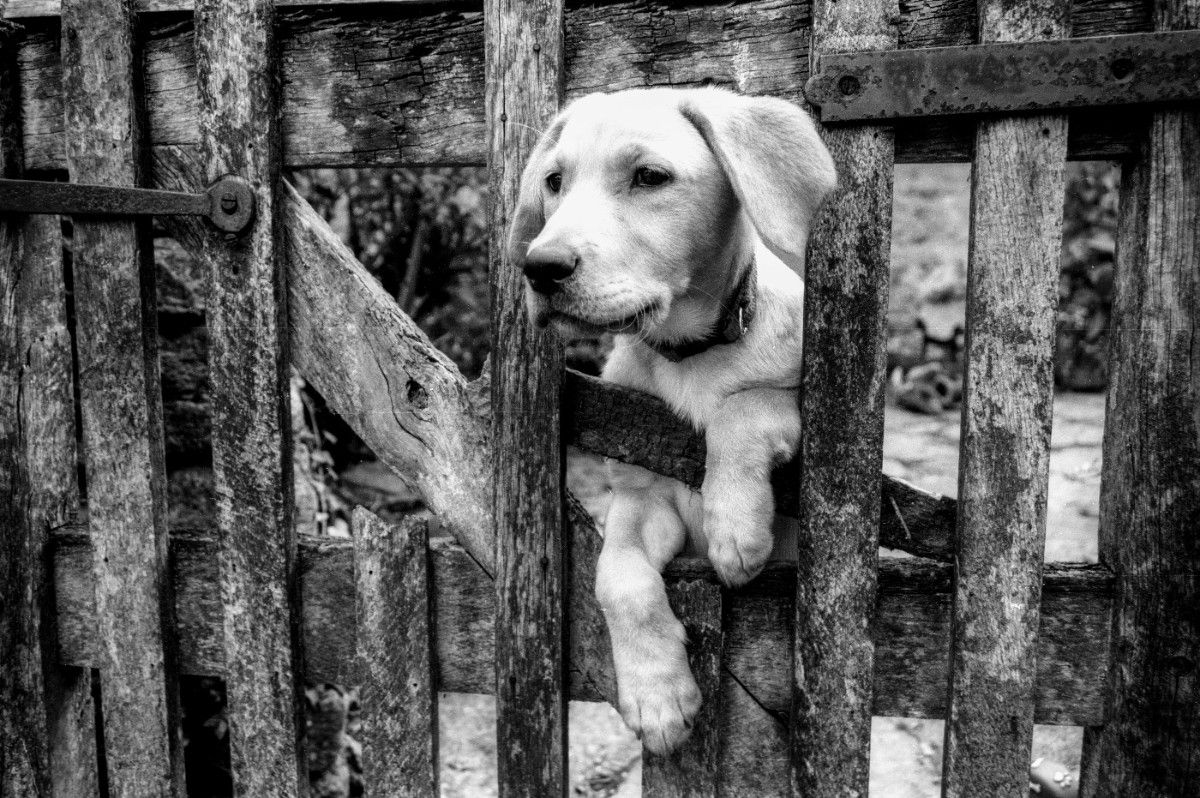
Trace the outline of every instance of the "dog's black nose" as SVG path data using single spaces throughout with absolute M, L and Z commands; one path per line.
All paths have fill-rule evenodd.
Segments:
M 548 244 L 533 249 L 526 256 L 523 271 L 533 290 L 543 294 L 551 294 L 559 290 L 561 282 L 571 276 L 577 267 L 578 259 L 575 252 L 567 246 L 556 244 Z

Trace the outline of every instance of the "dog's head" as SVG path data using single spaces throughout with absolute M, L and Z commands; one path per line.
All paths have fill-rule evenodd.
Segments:
M 807 114 L 794 104 L 779 99 L 746 97 L 711 88 L 691 90 L 653 89 L 591 95 L 574 102 L 554 119 L 532 152 L 525 169 L 509 237 L 510 257 L 525 271 L 528 312 L 541 325 L 553 323 L 571 332 L 613 331 L 652 334 L 674 315 L 673 328 L 680 328 L 677 317 L 698 311 L 688 297 L 720 297 L 754 244 L 748 223 L 770 250 L 796 270 L 802 269 L 810 221 L 837 179 L 832 161 Z

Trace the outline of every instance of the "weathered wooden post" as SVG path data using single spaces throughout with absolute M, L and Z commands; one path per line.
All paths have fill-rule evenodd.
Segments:
M 1096 777 L 1083 783 L 1083 795 L 1110 798 L 1139 795 L 1179 797 L 1195 795 L 1200 781 L 1200 453 L 1200 111 L 1169 108 L 1146 113 L 1139 121 L 1138 149 L 1123 170 L 1120 198 L 1110 386 L 1104 439 L 1099 557 L 1118 574 L 1105 727 L 1088 735 L 1086 748 Z M 1200 1 L 1160 0 L 1154 4 L 1153 21 L 1157 31 L 1200 27 Z
M 980 121 L 976 137 L 967 293 L 967 353 L 959 482 L 959 509 L 949 715 L 945 728 L 943 795 L 1025 796 L 1028 792 L 1040 610 L 1053 395 L 1053 347 L 1060 262 L 1067 131 L 1066 115 L 1045 113 Z M 1069 4 L 1064 0 L 1043 0 L 1018 6 L 989 0 L 980 3 L 980 40 L 1019 41 L 1069 36 Z
M 838 168 L 840 185 L 813 226 L 807 262 L 802 414 L 805 424 L 800 456 L 800 532 L 796 591 L 791 734 L 791 786 L 796 796 L 865 796 L 868 787 L 874 653 L 873 624 L 875 609 L 883 429 L 884 348 L 890 250 L 894 136 L 890 126 L 866 125 L 825 130 L 823 136 Z M 894 0 L 820 1 L 814 6 L 813 59 L 822 53 L 895 47 Z
M 145 220 L 74 220 L 73 269 L 89 529 L 93 545 L 104 729 L 110 796 L 158 798 L 183 794 L 182 744 L 179 735 L 172 596 L 169 581 L 161 406 L 153 268 Z M 67 167 L 72 181 L 134 187 L 142 182 L 141 109 L 136 95 L 134 25 L 132 6 L 123 0 L 65 0 L 62 9 L 63 100 Z
M 288 342 L 284 275 L 276 197 L 281 162 L 275 48 L 275 14 L 272 0 L 199 0 L 195 15 L 201 157 L 209 183 L 229 173 L 250 181 L 255 197 L 253 226 L 236 240 L 213 230 L 198 238 L 198 254 L 209 267 L 211 291 L 207 311 L 212 409 L 213 472 L 217 502 L 218 563 L 234 790 L 239 797 L 306 795 L 307 773 L 300 751 L 301 669 L 298 647 L 298 613 L 294 612 L 296 539 L 292 510 L 293 500 Z
M 491 405 L 493 414 L 495 567 L 497 736 L 499 792 L 501 797 L 562 795 L 566 788 L 566 725 L 564 587 L 563 460 L 559 413 L 563 361 L 558 340 L 535 327 L 524 311 L 524 277 L 506 253 L 505 239 L 524 164 L 540 131 L 557 110 L 562 96 L 563 0 L 488 0 L 485 4 L 486 97 L 490 183 L 490 261 L 492 293 Z

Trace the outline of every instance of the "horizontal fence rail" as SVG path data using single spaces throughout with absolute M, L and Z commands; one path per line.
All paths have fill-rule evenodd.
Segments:
M 483 19 L 479 11 L 453 6 L 398 4 L 373 5 L 369 14 L 355 5 L 331 5 L 318 9 L 282 8 L 278 11 L 284 167 L 387 166 L 439 163 L 483 165 L 486 161 Z M 666 1 L 621 0 L 611 3 L 566 8 L 564 51 L 565 98 L 621 87 L 694 85 L 709 79 L 751 94 L 769 94 L 801 102 L 809 71 L 806 29 L 810 11 L 806 0 L 766 0 L 679 6 Z M 146 139 L 151 148 L 199 144 L 193 38 L 185 17 L 167 15 L 145 21 Z M 20 52 L 26 169 L 60 169 L 64 164 L 57 31 L 54 21 L 31 20 Z M 903 4 L 897 27 L 900 48 L 976 43 L 974 0 L 922 0 Z M 966 161 L 973 150 L 973 121 L 921 122 L 896 125 L 897 162 Z M 1130 120 L 1107 109 L 1074 113 L 1069 153 L 1075 158 L 1116 158 L 1131 152 Z M 1150 17 L 1140 3 L 1078 3 L 1071 31 L 1073 37 L 1150 31 Z M 673 21 L 666 27 L 655 22 L 665 15 Z
M 947 565 L 918 560 L 881 560 L 875 623 L 877 631 L 874 715 L 944 717 L 952 569 Z M 1113 576 L 1100 566 L 1048 566 L 1045 577 L 1036 697 L 1038 723 L 1092 725 L 1100 723 Z M 493 583 L 464 550 L 443 540 L 432 545 L 432 603 L 437 631 L 438 690 L 484 693 L 493 691 L 493 622 L 495 601 Z M 791 564 L 773 564 L 755 582 L 731 595 L 726 634 L 726 665 L 769 710 L 786 715 L 790 701 L 789 632 L 795 577 Z M 299 552 L 307 679 L 345 683 L 354 660 L 353 628 L 340 620 L 354 612 L 352 543 L 328 538 L 302 537 Z M 182 668 L 184 673 L 221 674 L 223 667 L 219 599 L 215 582 L 216 544 L 209 536 L 178 534 L 172 537 L 172 578 L 176 589 Z M 90 549 L 86 534 L 57 532 L 54 559 L 59 578 L 57 596 L 63 659 L 70 664 L 93 664 L 96 640 L 90 626 L 95 613 L 87 599 L 91 579 L 85 568 Z M 667 582 L 698 579 L 717 584 L 706 562 L 680 560 L 667 570 Z M 575 680 L 569 686 L 572 700 L 607 700 L 592 682 Z M 572 669 L 604 670 L 602 664 L 572 661 Z M 592 656 L 607 657 L 606 649 Z

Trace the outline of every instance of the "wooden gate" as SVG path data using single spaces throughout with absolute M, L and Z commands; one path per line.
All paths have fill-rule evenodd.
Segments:
M 0 657 L 0 796 L 183 795 L 177 681 L 179 674 L 219 674 L 227 684 L 235 789 L 242 796 L 303 795 L 297 689 L 303 678 L 363 684 L 365 779 L 375 796 L 437 793 L 437 690 L 497 695 L 500 795 L 546 796 L 566 790 L 566 700 L 615 698 L 606 634 L 591 591 L 600 534 L 562 483 L 565 444 L 645 466 L 699 487 L 704 445 L 657 400 L 563 370 L 559 350 L 520 314 L 521 277 L 499 253 L 521 166 L 541 125 L 567 98 L 610 87 L 717 83 L 800 101 L 812 66 L 830 54 L 1198 28 L 1197 0 L 1048 0 L 1019 4 L 993 0 L 749 0 L 727 3 L 626 0 L 564 7 L 562 0 L 454 4 L 213 0 L 0 0 L 0 159 L 5 175 L 194 191 L 229 173 L 255 187 L 255 223 L 239 238 L 182 215 L 162 220 L 209 267 L 216 535 L 167 530 L 153 284 L 143 220 L 76 217 L 67 270 L 56 218 L 10 215 L 0 219 Z M 1200 111 L 1167 105 L 830 125 L 824 131 L 843 183 L 814 228 L 807 268 L 803 416 L 808 423 L 800 455 L 774 475 L 778 509 L 802 522 L 799 565 L 776 563 L 743 590 L 721 591 L 706 563 L 680 559 L 667 572 L 672 601 L 687 629 L 705 707 L 691 741 L 676 757 L 647 760 L 643 787 L 651 795 L 867 795 L 871 716 L 946 717 L 945 796 L 1024 796 L 1033 722 L 1085 726 L 1085 796 L 1193 796 L 1200 787 L 1200 357 Z M 967 377 L 958 503 L 881 476 L 883 374 L 893 163 L 953 160 L 973 162 Z M 288 167 L 488 163 L 492 170 L 492 374 L 467 383 L 280 175 Z M 1120 158 L 1124 165 L 1100 532 L 1100 566 L 1043 564 L 1055 309 L 1066 159 Z M 456 544 L 430 544 L 422 522 L 391 527 L 360 510 L 352 543 L 294 534 L 286 375 L 290 363 L 388 464 L 414 477 Z M 99 669 L 101 712 L 95 712 L 89 668 Z M 880 543 L 916 556 L 879 561 Z

